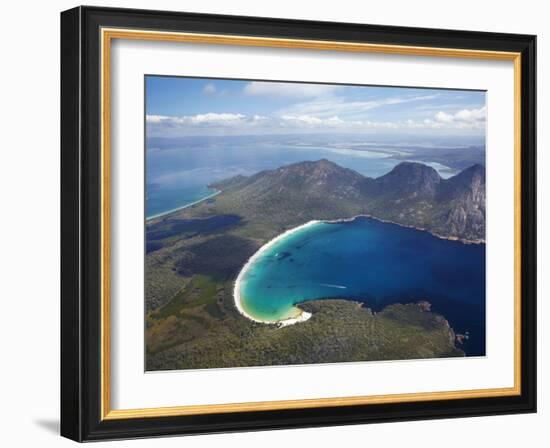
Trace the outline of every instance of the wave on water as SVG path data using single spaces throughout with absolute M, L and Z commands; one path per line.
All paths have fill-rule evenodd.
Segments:
M 342 285 L 327 284 L 323 283 L 318 283 L 322 286 L 328 287 L 331 288 L 343 289 L 347 289 L 347 287 Z

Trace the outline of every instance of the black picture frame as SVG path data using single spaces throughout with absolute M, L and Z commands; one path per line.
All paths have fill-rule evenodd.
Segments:
M 91 7 L 78 7 L 61 13 L 61 345 L 61 435 L 79 441 L 290 428 L 534 412 L 536 408 L 536 152 L 536 36 L 525 35 L 324 22 Z M 101 134 L 100 29 L 104 27 L 326 41 L 352 42 L 440 48 L 516 52 L 521 54 L 521 257 L 520 261 L 521 283 L 521 394 L 511 396 L 294 409 L 203 414 L 197 415 L 110 419 L 101 419 L 101 229 L 100 138 Z

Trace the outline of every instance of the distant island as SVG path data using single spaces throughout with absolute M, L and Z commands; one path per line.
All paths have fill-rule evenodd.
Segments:
M 148 221 L 146 231 L 146 370 L 158 370 L 378 360 L 465 356 L 461 346 L 462 337 L 457 337 L 445 317 L 433 311 L 422 296 L 410 296 L 375 310 L 366 304 L 370 300 L 358 290 L 351 296 L 346 296 L 346 290 L 294 304 L 310 317 L 297 325 L 284 326 L 256 322 L 240 314 L 235 302 L 235 281 L 247 262 L 262 246 L 287 231 L 311 221 L 345 221 L 361 216 L 431 235 L 428 239 L 394 229 L 376 229 L 391 232 L 398 239 L 392 250 L 399 251 L 420 238 L 421 244 L 438 245 L 434 238 L 454 241 L 451 251 L 462 254 L 460 246 L 466 244 L 484 245 L 485 239 L 485 168 L 478 164 L 470 166 L 451 178 L 442 179 L 435 169 L 418 162 L 402 162 L 382 177 L 370 178 L 326 160 L 301 162 L 247 176 L 236 176 L 207 186 L 221 193 L 196 204 Z

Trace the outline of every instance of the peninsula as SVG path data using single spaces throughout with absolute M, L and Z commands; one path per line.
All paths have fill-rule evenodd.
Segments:
M 447 244 L 477 243 L 483 245 L 485 238 L 485 171 L 483 166 L 475 165 L 446 180 L 442 179 L 433 168 L 414 162 L 402 162 L 386 175 L 373 179 L 324 160 L 297 163 L 249 176 L 239 176 L 208 186 L 221 193 L 191 206 L 147 221 L 146 290 L 146 370 L 224 367 L 443 357 L 464 355 L 446 318 L 424 306 L 416 305 L 425 297 L 411 296 L 373 311 L 367 298 L 356 294 L 349 296 L 343 288 L 338 294 L 294 303 L 301 313 L 267 323 L 258 322 L 241 306 L 237 289 L 239 275 L 263 247 L 287 232 L 311 222 L 351 220 L 358 216 L 367 216 L 408 228 L 421 229 L 440 238 L 458 240 Z M 285 325 L 298 321 L 300 325 Z

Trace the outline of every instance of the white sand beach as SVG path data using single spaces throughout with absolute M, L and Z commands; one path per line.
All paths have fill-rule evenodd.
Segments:
M 311 317 L 311 313 L 306 312 L 296 307 L 298 315 L 282 320 L 263 320 L 251 315 L 244 309 L 241 298 L 240 289 L 244 276 L 250 267 L 259 257 L 273 246 L 277 242 L 291 234 L 322 221 L 317 220 L 313 220 L 304 224 L 288 230 L 274 238 L 264 245 L 254 254 L 248 260 L 239 273 L 234 286 L 234 297 L 235 305 L 240 314 L 252 321 L 269 324 L 276 324 L 280 327 L 283 327 L 306 321 Z

